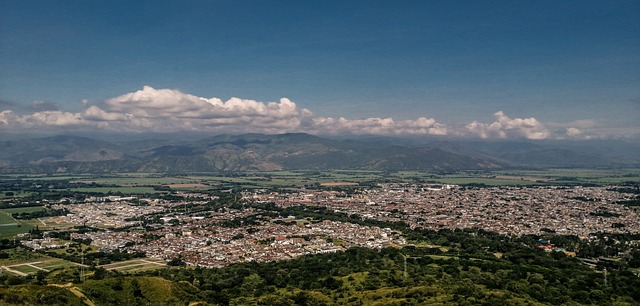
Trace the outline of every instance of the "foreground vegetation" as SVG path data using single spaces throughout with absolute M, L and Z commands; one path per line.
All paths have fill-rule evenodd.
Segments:
M 0 304 L 58 305 L 76 305 L 86 299 L 97 305 L 184 305 L 188 302 L 218 305 L 414 305 L 437 304 L 478 305 L 560 305 L 565 304 L 620 305 L 635 305 L 640 303 L 640 278 L 625 266 L 618 263 L 601 262 L 592 268 L 561 252 L 545 252 L 525 243 L 533 238 L 514 239 L 483 231 L 455 231 L 443 230 L 438 232 L 428 231 L 413 232 L 412 236 L 422 240 L 414 246 L 391 247 L 380 250 L 357 248 L 342 252 L 310 256 L 288 261 L 264 263 L 245 263 L 217 269 L 170 267 L 128 275 L 95 267 L 87 268 L 88 279 L 80 280 L 78 268 L 55 269 L 47 274 L 42 272 L 26 277 L 0 275 Z M 70 282 L 74 283 L 66 286 L 71 295 L 52 284 L 65 284 Z

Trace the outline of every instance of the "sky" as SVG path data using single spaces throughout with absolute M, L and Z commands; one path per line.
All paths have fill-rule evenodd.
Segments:
M 76 131 L 126 133 L 238 133 L 250 132 L 271 133 L 304 132 L 320 135 L 371 135 L 475 138 L 486 139 L 640 139 L 640 1 L 623 0 L 591 1 L 372 1 L 357 0 L 325 1 L 56 1 L 0 0 L 0 136 L 19 133 L 42 134 L 62 134 Z

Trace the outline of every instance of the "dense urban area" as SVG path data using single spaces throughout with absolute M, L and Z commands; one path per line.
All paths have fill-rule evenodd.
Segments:
M 66 198 L 46 205 L 54 211 L 64 211 L 65 215 L 37 218 L 44 228 L 54 228 L 59 224 L 81 225 L 97 230 L 84 233 L 71 233 L 70 239 L 90 240 L 92 245 L 104 251 L 144 252 L 151 258 L 171 259 L 179 257 L 191 266 L 218 267 L 244 261 L 269 261 L 289 259 L 308 254 L 340 251 L 353 246 L 377 248 L 407 243 L 401 234 L 388 228 L 365 226 L 352 223 L 277 215 L 274 211 L 256 208 L 251 205 L 273 203 L 279 208 L 302 206 L 318 207 L 353 218 L 406 223 L 410 228 L 447 229 L 481 229 L 507 235 L 541 234 L 547 232 L 577 236 L 586 240 L 595 233 L 640 233 L 640 214 L 633 208 L 618 203 L 632 200 L 632 195 L 615 191 L 622 186 L 596 187 L 571 186 L 467 188 L 453 185 L 382 184 L 373 189 L 342 191 L 296 190 L 276 192 L 267 190 L 246 191 L 234 196 L 233 203 L 213 205 L 219 197 L 201 193 L 175 193 L 172 200 L 130 197 L 89 197 L 81 202 Z M 36 249 L 58 248 L 63 244 L 49 237 L 48 230 L 34 238 L 28 233 L 22 234 L 21 244 Z
M 462 184 L 391 182 L 361 184 L 350 182 L 335 182 L 284 187 L 263 187 L 246 188 L 208 184 L 186 184 L 176 188 L 154 186 L 155 193 L 92 192 L 89 188 L 82 192 L 61 191 L 60 186 L 104 188 L 95 182 L 3 179 L 4 197 L 1 205 L 6 215 L 1 228 L 24 229 L 12 235 L 4 234 L 0 244 L 1 281 L 5 284 L 20 284 L 35 278 L 37 284 L 65 281 L 87 285 L 87 280 L 126 275 L 157 275 L 169 280 L 181 280 L 176 274 L 163 275 L 169 267 L 188 266 L 194 268 L 237 269 L 238 265 L 255 264 L 269 265 L 321 256 L 340 256 L 365 252 L 388 259 L 402 274 L 388 277 L 408 277 L 407 265 L 415 270 L 420 258 L 455 261 L 474 260 L 503 260 L 525 255 L 511 255 L 512 248 L 523 248 L 553 257 L 573 258 L 578 266 L 600 275 L 606 286 L 615 279 L 616 269 L 630 274 L 624 277 L 640 278 L 640 221 L 637 184 L 542 184 L 489 186 L 482 184 Z M 232 292 L 222 296 L 210 296 L 208 302 L 231 303 Z M 553 301 L 550 297 L 538 298 L 530 294 L 524 297 L 551 304 L 572 299 Z M 268 290 L 243 301 L 253 304 Z M 28 190 L 47 190 L 36 196 L 26 196 Z M 360 271 L 346 269 L 339 274 L 346 277 Z M 189 281 L 203 288 L 204 284 L 192 276 Z M 269 282 L 265 275 L 258 273 L 258 281 Z M 372 290 L 384 284 L 379 282 L 367 285 Z M 517 303 L 509 296 L 499 295 L 501 299 Z M 334 304 L 349 304 L 344 301 L 334 297 Z M 390 250 L 402 252 L 391 259 Z M 34 260 L 14 260 L 21 255 Z M 635 296 L 627 302 L 639 302 L 640 297 Z M 599 301 L 588 292 L 590 302 Z M 25 255 L 21 250 L 40 255 Z M 533 258 L 523 261 L 534 264 Z M 446 275 L 458 275 L 453 270 Z

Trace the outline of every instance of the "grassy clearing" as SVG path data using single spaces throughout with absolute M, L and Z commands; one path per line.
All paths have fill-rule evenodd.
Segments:
M 191 179 L 176 177 L 115 177 L 109 178 L 97 178 L 89 180 L 82 180 L 77 182 L 88 183 L 105 184 L 123 186 L 121 187 L 131 186 L 156 185 L 154 186 L 173 184 L 181 184 L 196 183 L 199 181 Z
M 26 222 L 21 220 L 15 220 L 6 213 L 0 212 L 0 238 L 10 238 L 22 233 L 26 233 L 35 227 Z
M 520 180 L 504 179 L 494 178 L 472 177 L 452 177 L 448 178 L 433 179 L 433 181 L 444 184 L 462 185 L 469 184 L 482 184 L 490 186 L 505 186 L 528 185 L 538 185 L 542 183 L 540 183 L 527 180 Z
M 1 225 L 0 228 L 0 239 L 5 239 L 12 238 L 19 234 L 26 233 L 28 233 L 33 227 L 19 225 L 7 224 L 5 225 Z
M 40 262 L 59 259 L 51 257 L 36 252 L 32 252 L 31 250 L 23 248 L 16 248 L 14 249 L 4 250 L 0 251 L 8 255 L 9 257 L 5 259 L 0 259 L 0 265 L 5 266 L 35 262 L 40 261 Z
M 629 182 L 640 183 L 640 176 L 627 176 L 623 177 L 609 177 L 599 178 L 591 180 L 592 179 L 588 180 L 591 182 L 605 184 L 617 184 Z
M 129 273 L 136 272 L 144 270 L 154 269 L 158 267 L 160 267 L 159 266 L 151 264 L 139 264 L 137 265 L 133 265 L 122 267 L 118 269 L 114 269 L 120 271 L 118 272 Z
M 10 216 L 11 215 L 0 210 L 0 226 L 8 225 L 17 223 L 17 221 Z
M 54 230 L 62 229 L 66 229 L 71 228 L 79 224 L 72 223 L 62 222 L 60 217 L 45 217 L 37 220 L 25 220 L 24 223 L 34 227 L 37 226 L 41 229 L 56 229 Z
M 19 213 L 30 212 L 41 211 L 46 210 L 46 208 L 41 206 L 37 206 L 33 207 L 28 207 L 12 208 L 4 209 L 0 210 L 0 212 L 11 213 L 9 214 Z
M 144 258 L 140 259 L 135 259 L 99 266 L 108 270 L 113 270 L 121 272 L 131 273 L 140 271 L 158 269 L 166 266 L 164 260 L 159 259 Z
M 116 193 L 120 192 L 126 195 L 133 194 L 144 194 L 157 193 L 161 193 L 161 191 L 157 191 L 152 187 L 148 187 L 131 186 L 127 187 L 98 187 L 92 188 L 88 187 L 82 188 L 73 188 L 69 190 L 76 192 L 85 192 L 90 193 L 92 192 L 108 194 L 109 193 Z
M 19 178 L 23 180 L 74 180 L 81 179 L 86 177 L 90 177 L 90 175 L 76 174 L 78 175 L 55 175 L 51 176 L 47 175 L 37 175 L 19 176 L 15 178 Z
M 33 274 L 39 271 L 43 271 L 41 270 L 28 265 L 20 265 L 18 266 L 12 266 L 11 269 L 17 271 L 28 274 Z
M 15 199 L 27 197 L 33 195 L 33 193 L 31 192 L 26 192 L 21 190 L 19 191 L 9 191 L 14 193 L 12 194 L 14 195 L 8 195 L 7 197 L 6 192 L 8 191 L 0 190 L 0 200 L 5 199 Z
M 44 269 L 51 270 L 55 269 L 72 267 L 77 266 L 77 264 L 72 262 L 61 259 L 54 259 L 52 260 L 44 261 L 38 264 L 33 265 Z

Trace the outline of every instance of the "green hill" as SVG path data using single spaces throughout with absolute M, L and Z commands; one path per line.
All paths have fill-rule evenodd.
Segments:
M 58 305 L 63 306 L 69 305 L 70 306 L 80 306 L 85 305 L 81 298 L 76 296 L 72 292 L 65 288 L 53 286 L 25 285 L 18 285 L 5 288 L 0 288 L 0 305 L 47 305 L 54 306 Z
M 174 282 L 158 277 L 135 277 L 129 276 L 125 277 L 119 276 L 102 280 L 88 280 L 79 286 L 80 290 L 92 301 L 97 305 L 185 305 L 185 303 L 198 301 L 197 295 L 199 290 L 187 282 Z
M 272 262 L 246 262 L 215 269 L 186 267 L 172 267 L 126 275 L 100 268 L 89 268 L 88 274 L 90 279 L 80 282 L 69 275 L 76 284 L 60 285 L 50 284 L 56 281 L 43 272 L 27 277 L 0 275 L 0 301 L 0 305 L 83 305 L 158 305 L 401 305 L 638 305 L 640 301 L 640 279 L 637 275 L 638 263 L 634 261 L 599 261 L 593 268 L 561 251 L 547 252 L 537 247 L 542 236 L 509 237 L 480 230 L 445 230 L 437 231 L 405 229 L 405 233 L 417 244 L 382 249 L 354 248 L 341 252 L 304 256 L 291 260 Z M 567 236 L 551 235 L 557 245 L 572 246 L 577 241 Z M 639 240 L 636 234 L 612 235 L 622 244 Z M 49 286 L 17 285 L 29 282 L 39 284 L 50 282 Z M 632 250 L 628 255 L 637 258 L 637 253 Z M 582 247 L 590 247 L 588 241 Z

